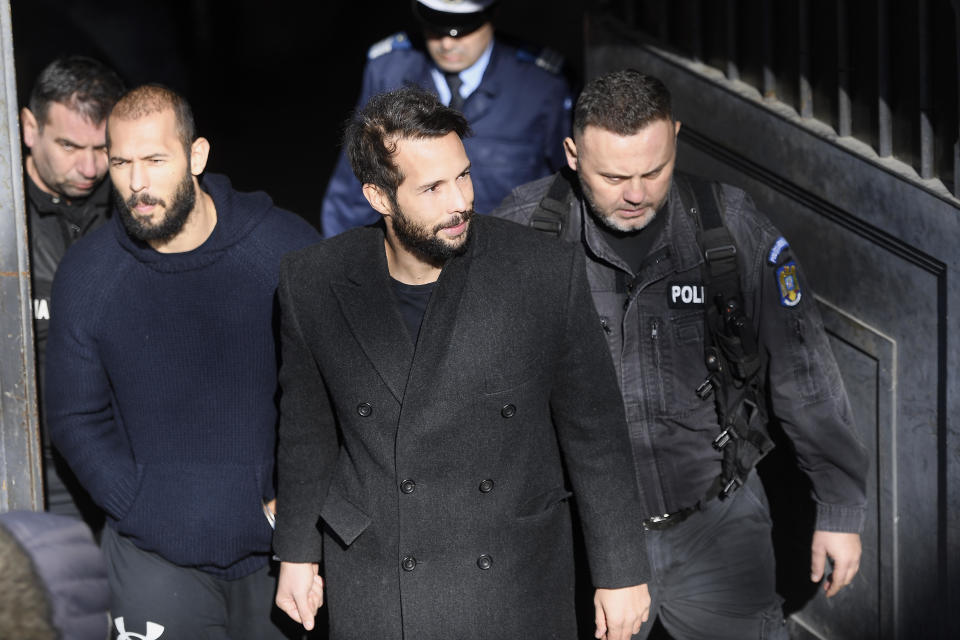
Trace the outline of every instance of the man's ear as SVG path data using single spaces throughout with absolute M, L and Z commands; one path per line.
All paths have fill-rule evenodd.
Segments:
M 566 137 L 563 142 L 564 149 L 568 165 L 570 169 L 576 172 L 578 167 L 577 156 L 577 147 L 572 137 Z
M 24 107 L 20 111 L 22 132 L 24 144 L 29 148 L 33 147 L 39 135 L 39 125 L 34 115 L 29 108 Z
M 362 187 L 363 194 L 371 206 L 383 216 L 389 216 L 393 214 L 392 206 L 389 199 L 380 187 L 371 183 L 365 183 Z
M 675 136 L 678 135 L 681 128 L 681 123 L 678 119 L 675 123 Z
M 190 151 L 190 158 L 189 156 L 191 174 L 198 178 L 203 172 L 207 163 L 210 151 L 210 143 L 205 137 L 199 137 L 191 144 Z

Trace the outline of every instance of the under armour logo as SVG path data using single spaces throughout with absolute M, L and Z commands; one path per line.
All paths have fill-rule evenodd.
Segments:
M 146 634 L 144 635 L 126 631 L 123 617 L 117 617 L 114 622 L 119 635 L 117 640 L 158 640 L 165 630 L 164 626 L 150 621 L 146 622 Z

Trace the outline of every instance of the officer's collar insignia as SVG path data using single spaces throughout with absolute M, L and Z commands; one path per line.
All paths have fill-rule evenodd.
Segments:
M 396 50 L 412 49 L 412 45 L 407 35 L 403 32 L 398 32 L 372 45 L 369 49 L 367 55 L 368 59 L 372 60 Z
M 690 308 L 700 308 L 704 307 L 705 290 L 701 282 L 683 282 L 675 281 L 668 283 L 666 290 L 667 301 L 669 308 L 675 309 Z
M 784 251 L 789 248 L 789 245 L 783 236 L 779 237 L 771 248 L 768 257 L 768 262 L 773 265 L 777 263 Z
M 787 307 L 793 307 L 799 304 L 802 296 L 798 278 L 798 271 L 796 263 L 791 260 L 776 270 L 776 275 L 780 294 L 781 304 Z

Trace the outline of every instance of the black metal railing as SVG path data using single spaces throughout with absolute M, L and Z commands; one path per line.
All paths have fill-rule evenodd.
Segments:
M 880 160 L 894 158 L 912 167 L 920 181 L 938 181 L 955 196 L 960 195 L 960 148 L 958 144 L 958 17 L 959 0 L 599 0 L 595 4 L 618 17 L 630 28 L 685 57 L 720 70 L 728 80 L 743 82 L 755 88 L 765 100 L 778 101 L 794 109 L 798 116 L 827 124 L 840 138 L 853 138 L 868 145 Z

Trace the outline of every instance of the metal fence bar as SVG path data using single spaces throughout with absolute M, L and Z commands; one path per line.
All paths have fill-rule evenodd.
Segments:
M 918 53 L 917 86 L 919 98 L 918 110 L 919 122 L 919 150 L 920 162 L 919 173 L 921 178 L 930 179 L 935 177 L 935 144 L 933 127 L 930 116 L 932 102 L 930 76 L 930 53 L 929 6 L 927 0 L 917 0 L 918 26 Z
M 42 508 L 42 488 L 37 420 L 31 304 L 24 196 L 22 179 L 18 116 L 9 0 L 0 0 L 0 70 L 2 74 L 0 120 L 0 247 L 0 511 Z
M 811 35 L 808 0 L 798 0 L 797 9 L 798 51 L 798 66 L 799 98 L 798 111 L 800 116 L 806 118 L 812 118 L 814 114 L 813 107 L 813 94 L 810 77 L 812 67 L 810 50 L 811 42 Z
M 703 40 L 704 36 L 703 25 L 703 14 L 700 3 L 696 1 L 689 3 L 689 21 L 688 28 L 691 39 L 690 48 L 691 58 L 698 63 L 704 60 L 704 45 Z
M 848 8 L 846 0 L 837 0 L 836 27 L 838 56 L 837 61 L 837 132 L 840 137 L 847 137 L 852 135 L 852 108 L 850 96 L 850 57 L 848 31 Z
M 889 6 L 887 0 L 877 0 L 877 20 L 878 24 L 877 43 L 877 59 L 878 129 L 878 147 L 876 151 L 880 157 L 890 157 L 893 152 L 893 128 L 890 101 L 891 73 L 889 51 L 890 40 L 889 35 Z
M 954 34 L 955 40 L 954 45 L 958 76 L 960 75 L 960 0 L 951 0 L 951 4 L 954 12 Z M 953 164 L 953 194 L 960 197 L 960 139 L 952 141 L 953 153 L 952 158 Z M 960 122 L 960 100 L 958 100 L 956 117 L 958 122 Z M 959 87 L 960 85 L 960 76 L 956 80 Z
M 766 98 L 777 98 L 777 79 L 774 70 L 773 37 L 773 9 L 772 4 L 774 0 L 764 0 L 761 7 L 762 15 L 762 24 L 763 26 L 761 35 L 763 44 L 762 89 L 762 95 Z
M 738 81 L 740 77 L 737 59 L 737 37 L 738 33 L 737 24 L 737 0 L 727 0 L 725 8 L 725 20 L 726 26 L 725 35 L 726 39 L 725 46 L 725 57 L 726 55 L 725 73 L 727 78 L 732 81 Z

